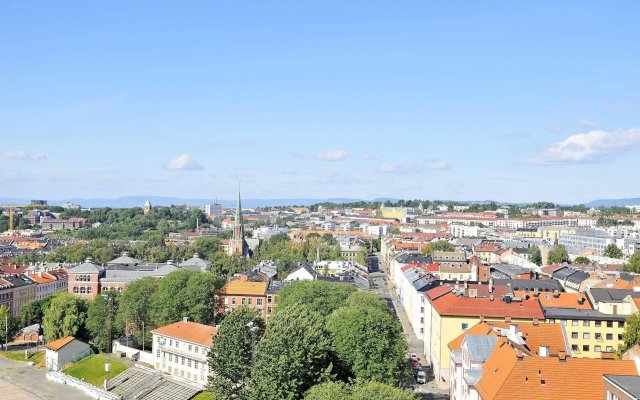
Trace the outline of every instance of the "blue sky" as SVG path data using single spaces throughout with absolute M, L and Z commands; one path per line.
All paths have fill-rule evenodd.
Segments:
M 596 198 L 640 197 L 640 1 L 460 2 L 394 1 L 250 2 L 67 2 L 3 1 L 0 6 L 0 197 L 61 199 L 75 197 L 115 197 L 131 195 L 164 195 L 205 198 L 232 198 L 239 181 L 247 198 L 351 197 L 362 198 L 388 197 L 473 200 L 585 202 Z

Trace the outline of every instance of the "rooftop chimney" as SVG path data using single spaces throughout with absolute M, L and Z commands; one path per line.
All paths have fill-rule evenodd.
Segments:
M 558 289 L 554 289 L 553 293 L 553 297 L 558 298 L 560 297 L 559 291 Z
M 549 355 L 550 349 L 549 351 L 549 346 L 539 346 L 539 350 L 538 355 L 541 357 L 548 357 Z
M 558 353 L 558 357 L 560 362 L 566 362 L 567 355 L 566 352 L 567 351 L 561 350 Z
M 189 322 L 189 317 L 183 317 L 182 320 L 182 322 Z
M 509 333 L 514 336 L 518 334 L 518 329 L 517 325 L 513 324 L 510 324 L 509 327 Z

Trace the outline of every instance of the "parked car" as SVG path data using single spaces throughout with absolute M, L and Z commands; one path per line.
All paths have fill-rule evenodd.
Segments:
M 426 383 L 426 379 L 427 379 L 425 371 L 421 370 L 418 370 L 415 377 L 417 383 L 419 384 L 423 384 Z

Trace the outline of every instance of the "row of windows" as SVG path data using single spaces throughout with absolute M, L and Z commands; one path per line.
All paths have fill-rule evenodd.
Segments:
M 162 357 L 166 359 L 168 353 L 168 361 L 171 362 L 182 365 L 187 365 L 190 369 L 192 366 L 197 369 L 201 367 L 204 369 L 205 364 L 198 361 L 183 357 L 183 356 L 174 355 L 171 353 L 162 352 Z M 157 357 L 160 357 L 160 350 L 157 350 Z
M 87 282 L 91 281 L 91 276 L 89 275 L 80 275 L 76 276 L 76 281 L 81 282 Z
M 83 287 L 74 287 L 73 289 L 73 293 L 76 294 L 92 294 L 92 287 L 87 287 L 81 286 Z
M 578 332 L 572 332 L 571 335 L 572 339 L 577 339 L 580 337 L 579 336 Z M 600 333 L 595 333 L 595 335 L 594 336 L 596 340 L 602 340 L 602 334 Z M 606 340 L 613 340 L 613 334 L 607 332 L 606 336 Z M 583 339 L 590 339 L 590 333 L 583 333 Z M 618 340 L 622 340 L 622 334 L 618 334 L 617 336 Z
M 241 299 L 241 304 L 245 304 L 252 305 L 253 303 L 253 298 L 251 297 L 247 298 L 243 297 Z M 261 298 L 257 298 L 256 301 L 256 305 L 260 306 L 263 305 L 263 299 Z M 231 302 L 232 300 L 232 305 L 235 305 L 236 303 L 236 298 L 234 297 L 232 297 Z
M 112 290 L 117 291 L 121 293 L 123 292 L 123 288 L 121 287 L 102 287 L 102 292 L 105 293 Z
M 182 347 L 187 347 L 187 351 L 192 352 L 192 351 L 196 354 L 200 353 L 206 355 L 207 353 L 207 348 L 193 345 L 192 344 L 184 343 Z M 169 347 L 174 347 L 178 349 L 180 344 L 178 340 L 168 339 Z M 167 345 L 167 338 L 161 338 L 159 335 L 156 342 L 162 345 Z M 158 355 L 159 357 L 159 352 Z
M 591 321 L 587 320 L 583 320 L 585 321 L 582 321 L 582 325 L 586 327 L 590 327 L 591 325 Z M 606 327 L 610 328 L 614 326 L 614 321 L 606 321 Z M 572 320 L 571 323 L 572 326 L 579 326 L 580 321 L 578 320 Z M 625 323 L 624 321 L 618 321 L 617 324 L 618 328 L 623 328 Z M 602 321 L 594 321 L 595 323 L 595 327 L 599 327 L 602 326 Z
M 13 298 L 12 293 L 2 293 L 4 294 L 0 294 L 0 300 L 7 300 Z
M 580 347 L 578 347 L 580 346 L 575 344 L 571 346 L 573 352 L 579 352 Z M 587 352 L 591 351 L 590 350 L 590 345 L 583 345 L 582 347 L 582 351 Z M 597 345 L 595 346 L 594 347 L 594 351 L 597 352 L 602 352 L 602 346 L 598 345 Z M 605 349 L 606 352 L 612 352 L 613 350 L 613 346 L 606 346 Z

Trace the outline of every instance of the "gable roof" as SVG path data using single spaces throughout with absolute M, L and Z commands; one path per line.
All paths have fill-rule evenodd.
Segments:
M 536 318 L 543 319 L 544 317 L 542 310 L 537 300 L 531 299 L 527 299 L 517 302 L 507 303 L 499 299 L 492 300 L 488 298 L 471 298 L 459 296 L 452 293 L 448 293 L 432 301 L 432 305 L 439 315 L 458 316 L 497 317 L 501 318 L 506 317 L 532 319 Z
M 175 323 L 154 329 L 152 332 L 158 334 L 189 342 L 203 345 L 209 347 L 211 346 L 213 339 L 217 332 L 216 327 L 210 326 L 188 321 L 181 321 Z
M 68 337 L 61 338 L 49 343 L 45 345 L 46 348 L 54 351 L 58 351 L 65 346 L 75 340 L 75 337 L 71 336 L 66 336 Z

